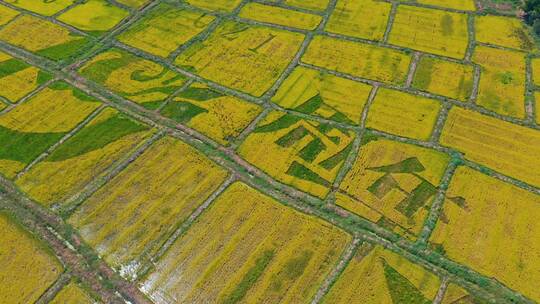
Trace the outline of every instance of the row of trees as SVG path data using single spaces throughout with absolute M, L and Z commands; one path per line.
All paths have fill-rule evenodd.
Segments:
M 537 35 L 540 35 L 540 0 L 525 0 L 524 5 L 523 3 L 524 18 L 526 23 L 532 26 L 534 30 Z

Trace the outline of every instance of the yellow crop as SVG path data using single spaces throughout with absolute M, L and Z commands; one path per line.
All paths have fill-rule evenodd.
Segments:
M 521 19 L 516 18 L 490 15 L 484 16 L 475 16 L 475 24 L 476 40 L 480 42 L 503 46 L 523 50 L 530 50 L 534 47 L 534 43 L 528 31 L 524 26 Z
M 0 77 L 0 95 L 12 102 L 16 102 L 39 86 L 38 79 L 40 70 L 37 67 L 29 66 L 13 73 L 2 77 Z M 5 63 L 14 61 L 19 62 L 20 61 L 4 53 L 0 52 L 0 68 Z
M 150 1 L 148 0 L 115 0 L 120 3 L 131 7 L 136 8 L 140 7 Z
M 482 73 L 480 79 L 479 89 L 477 103 L 482 106 L 497 113 L 521 118 L 525 116 L 525 58 L 526 54 L 521 52 L 504 50 L 481 46 L 477 46 L 474 54 L 473 61 L 482 67 Z
M 60 15 L 57 19 L 82 30 L 91 31 L 105 31 L 111 29 L 130 13 L 111 4 L 105 0 L 88 0 L 72 8 Z
M 468 44 L 468 38 L 467 15 L 439 10 L 424 8 L 413 6 L 399 5 L 397 12 L 392 28 L 389 39 L 389 43 L 431 53 L 460 59 L 464 58 Z
M 382 88 L 378 92 L 373 103 L 370 108 L 366 125 L 367 127 L 406 137 L 425 140 L 429 139 L 437 119 L 441 106 L 439 102 L 435 100 L 390 89 Z
M 335 8 L 325 29 L 329 32 L 341 34 L 355 37 L 378 41 L 382 40 L 386 29 L 391 8 L 391 4 L 389 3 L 370 0 L 359 1 L 355 0 L 338 0 Z
M 450 0 L 452 1 L 444 0 L 418 0 L 418 3 L 436 6 L 454 9 L 463 10 L 467 10 L 472 11 L 476 10 L 474 0 Z
M 329 1 L 330 0 L 285 0 L 284 3 L 288 5 L 311 10 L 322 11 L 326 9 L 328 5 Z
M 42 15 L 51 16 L 72 4 L 76 0 L 60 0 L 48 1 L 26 0 L 5 0 L 5 2 L 9 3 L 15 6 L 28 10 Z
M 20 304 L 33 303 L 52 285 L 63 270 L 61 265 L 48 248 L 36 238 L 26 231 L 17 223 L 9 217 L 6 213 L 0 212 L 0 256 L 0 303 L 11 304 Z
M 536 120 L 537 124 L 540 124 L 540 92 L 535 92 L 534 97 L 535 97 L 536 111 Z
M 455 173 L 447 193 L 448 197 L 456 197 L 461 199 L 460 204 L 447 201 L 444 205 L 444 215 L 445 221 L 439 221 L 429 241 L 441 245 L 449 258 L 465 265 L 489 277 L 494 277 L 507 286 L 520 292 L 529 297 L 534 301 L 540 301 L 540 291 L 537 283 L 540 279 L 540 245 L 535 239 L 540 233 L 540 224 L 537 219 L 540 214 L 540 196 L 488 176 L 467 167 L 460 167 Z
M 166 57 L 180 46 L 204 30 L 216 18 L 207 14 L 186 9 L 179 9 L 167 4 L 161 4 L 129 29 L 118 36 L 118 40 L 129 45 L 161 57 Z
M 8 7 L 1 5 L 0 6 L 0 26 L 6 24 L 20 14 L 19 12 Z
M 535 85 L 540 85 L 540 58 L 533 58 L 531 62 L 532 68 L 532 73 L 533 81 Z
M 385 82 L 400 84 L 404 83 L 408 70 L 411 59 L 411 57 L 400 51 L 388 48 L 338 39 L 325 36 L 316 36 L 313 40 L 302 58 L 303 62 L 314 65 L 359 77 Z
M 234 183 L 226 189 L 192 227 L 172 245 L 163 258 L 156 263 L 154 272 L 149 275 L 142 285 L 142 290 L 157 302 L 164 303 L 174 302 L 191 303 L 309 303 L 324 278 L 334 266 L 351 237 L 339 229 L 317 218 L 306 215 L 283 205 L 242 183 Z
M 314 114 L 324 118 L 336 120 L 342 122 L 351 122 L 359 125 L 363 108 L 366 103 L 372 87 L 368 85 L 307 68 L 301 67 L 297 67 L 282 84 L 278 91 L 272 99 L 273 102 L 285 108 L 296 110 L 308 114 Z M 320 99 L 323 103 L 317 107 L 310 107 L 309 105 L 316 102 Z
M 53 299 L 49 304 L 92 304 L 96 303 L 78 284 L 74 282 L 70 282 L 69 284 L 62 288 L 62 289 Z
M 257 3 L 249 3 L 240 10 L 239 17 L 244 18 L 251 19 L 262 22 L 270 23 L 297 28 L 309 30 L 315 29 L 319 25 L 322 20 L 320 16 L 299 12 L 278 7 L 269 5 L 265 5 Z
M 120 273 L 128 278 L 135 275 L 142 260 L 153 255 L 176 228 L 201 204 L 209 197 L 226 178 L 227 172 L 216 165 L 191 147 L 175 139 L 167 137 L 157 142 L 118 175 L 86 201 L 68 221 L 77 227 L 85 240 L 94 247 L 109 264 L 120 269 Z
M 466 158 L 518 179 L 535 186 L 540 186 L 540 141 L 540 132 L 536 130 L 506 122 L 468 110 L 454 107 L 450 112 L 441 136 L 441 144 L 454 148 L 464 153 Z
M 447 155 L 436 151 L 416 146 L 383 139 L 379 139 L 362 146 L 357 159 L 341 184 L 336 200 L 337 204 L 372 221 L 377 222 L 382 217 L 399 226 L 415 235 L 421 229 L 436 188 L 439 184 L 449 160 Z M 413 193 L 422 192 L 427 196 L 414 200 Z
M 366 304 L 399 303 L 430 303 L 436 296 L 440 283 L 438 277 L 423 268 L 396 254 L 378 245 L 371 249 L 362 245 L 345 270 L 324 299 L 322 303 L 343 304 L 359 303 Z
M 210 10 L 221 11 L 225 11 L 229 12 L 234 10 L 241 2 L 243 0 L 186 0 L 187 3 L 192 5 L 195 6 Z
M 303 41 L 303 35 L 282 30 L 228 21 L 220 25 L 206 40 L 197 42 L 185 51 L 176 59 L 175 63 L 180 66 L 194 71 L 198 75 L 221 84 L 259 97 L 268 90 L 293 59 Z

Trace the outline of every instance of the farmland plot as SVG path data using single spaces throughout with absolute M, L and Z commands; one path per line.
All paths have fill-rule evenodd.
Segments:
M 92 299 L 86 292 L 83 288 L 73 281 L 72 281 L 61 290 L 53 299 L 49 304 L 93 304 L 97 302 Z
M 272 99 L 273 102 L 283 107 L 307 114 L 311 114 L 344 123 L 359 124 L 364 106 L 372 89 L 371 86 L 307 68 L 301 67 L 297 67 L 282 84 L 278 91 Z
M 118 93 L 122 96 L 139 104 L 150 109 L 154 109 L 160 106 L 163 101 L 173 93 L 180 89 L 185 82 L 185 77 L 159 64 L 118 49 L 111 49 L 99 54 L 86 63 L 79 71 L 80 74 Z
M 177 57 L 175 63 L 179 66 L 210 80 L 255 96 L 260 96 L 268 90 L 293 59 L 300 46 L 304 37 L 300 34 L 261 26 L 254 26 L 231 21 L 225 21 L 205 40 L 196 42 Z
M 389 43 L 439 55 L 460 59 L 464 58 L 468 43 L 467 16 L 464 14 L 455 13 L 432 9 L 401 5 L 398 9 L 392 28 L 389 39 Z
M 98 107 L 100 103 L 76 89 L 62 82 L 56 82 L 43 90 L 26 102 L 0 117 L 0 157 L 0 172 L 9 178 L 13 178 L 21 170 L 63 137 L 80 123 Z
M 325 277 L 337 262 L 342 251 L 351 238 L 341 230 L 317 218 L 305 215 L 283 205 L 242 183 L 234 183 L 226 189 L 192 227 L 172 245 L 162 259 L 155 264 L 155 270 L 142 282 L 142 289 L 156 304 L 175 303 L 309 303 Z
M 441 303 L 444 304 L 487 304 L 488 302 L 480 299 L 471 294 L 464 289 L 457 285 L 452 283 L 450 283 L 445 293 Z
M 333 38 L 325 36 L 316 36 L 313 40 L 302 58 L 302 62 L 309 64 L 351 75 L 378 81 L 396 84 L 404 84 L 411 59 L 411 56 L 399 51 L 392 49 Z
M 313 30 L 319 25 L 322 20 L 320 16 L 303 13 L 273 6 L 256 3 L 249 3 L 240 10 L 239 17 L 250 19 L 262 22 L 270 23 L 297 28 L 309 30 Z
M 325 29 L 329 32 L 351 36 L 361 38 L 378 41 L 383 39 L 386 30 L 391 8 L 391 3 L 382 2 L 371 0 L 362 1 L 350 0 L 338 0 L 335 8 L 331 16 Z
M 194 6 L 209 10 L 215 11 L 226 12 L 230 12 L 234 10 L 241 2 L 243 0 L 186 0 L 187 3 Z
M 0 26 L 1 26 L 9 22 L 19 15 L 20 13 L 17 11 L 8 7 L 4 6 L 0 4 Z
M 136 147 L 151 134 L 148 127 L 134 121 L 115 110 L 107 108 L 92 120 L 81 130 L 61 145 L 46 158 L 35 166 L 20 178 L 15 183 L 35 200 L 48 206 L 62 201 L 82 190 L 85 185 L 93 179 L 97 177 L 119 159 L 123 157 Z
M 10 102 L 15 103 L 42 84 L 51 79 L 51 75 L 18 59 L 12 57 L 0 51 L 0 96 L 5 98 Z
M 291 6 L 310 10 L 320 11 L 324 11 L 327 7 L 330 1 L 331 0 L 285 0 L 284 3 Z
M 57 13 L 66 8 L 75 2 L 75 0 L 61 0 L 47 1 L 25 0 L 5 0 L 5 2 L 24 9 L 43 15 L 47 16 L 51 16 Z
M 490 277 L 494 277 L 506 285 L 521 292 L 535 301 L 540 301 L 540 294 L 537 283 L 540 279 L 540 243 L 536 237 L 540 232 L 540 225 L 538 221 L 540 214 L 540 196 L 526 191 L 466 167 L 460 167 L 456 172 L 448 190 L 449 195 L 460 198 L 461 204 L 444 204 L 444 216 L 440 219 L 430 240 L 443 248 L 446 255 L 456 261 L 472 268 Z
M 431 303 L 437 293 L 440 281 L 437 277 L 421 267 L 394 253 L 378 245 L 373 248 L 369 245 L 363 243 L 345 270 L 324 299 L 323 303 L 347 304 L 352 303 L 375 304 L 384 303 L 399 304 L 403 303 L 426 304 Z
M 156 143 L 79 207 L 68 221 L 78 229 L 83 237 L 112 267 L 117 268 L 125 278 L 135 278 L 142 265 L 152 257 L 165 241 L 191 213 L 209 197 L 226 178 L 227 173 L 188 145 L 170 137 L 165 137 Z
M 193 128 L 215 140 L 221 144 L 226 144 L 235 139 L 261 112 L 262 108 L 255 104 L 247 102 L 235 97 L 229 96 L 211 89 L 208 86 L 198 83 L 192 85 L 175 96 L 160 112 L 164 116 L 172 119 L 189 127 Z
M 489 15 L 485 16 L 479 16 L 475 18 L 476 41 L 501 46 L 527 51 L 533 50 L 534 44 L 533 39 L 522 23 L 522 21 L 516 18 L 498 16 Z
M 24 229 L 4 212 L 0 212 L 0 256 L 0 303 L 19 304 L 34 303 L 55 281 L 64 269 L 60 263 L 47 247 L 41 242 Z
M 418 0 L 418 3 L 423 4 L 435 6 L 460 10 L 465 10 L 472 11 L 476 10 L 475 4 L 474 0 L 454 0 L 450 1 L 444 0 Z
M 79 53 L 83 47 L 88 45 L 89 39 L 83 36 L 72 33 L 67 29 L 52 22 L 28 15 L 22 15 L 0 29 L 0 39 L 8 43 L 35 53 L 39 55 L 55 61 L 65 60 L 71 58 Z
M 163 3 L 158 6 L 128 29 L 118 36 L 118 40 L 129 45 L 158 56 L 164 57 L 168 56 L 179 47 L 206 29 L 211 22 L 216 18 L 208 14 L 186 9 L 182 9 Z
M 90 32 L 95 35 L 98 35 L 112 28 L 130 13 L 118 7 L 105 0 L 88 0 L 71 8 L 59 16 L 57 19 L 73 26 L 81 30 Z
M 355 136 L 354 132 L 334 127 L 330 125 L 279 112 L 271 112 L 247 138 L 239 148 L 239 152 L 246 160 L 278 180 L 319 197 L 324 198 L 327 193 L 344 161 L 352 149 L 352 144 Z M 271 158 L 275 161 L 267 161 Z
M 367 143 L 361 148 L 357 159 L 341 184 L 336 197 L 336 204 L 373 222 L 383 222 L 390 223 L 390 227 L 405 231 L 409 234 L 416 235 L 421 229 L 449 160 L 448 156 L 442 153 L 412 145 L 390 141 L 385 139 L 378 139 Z
M 540 141 L 540 132 L 535 130 L 506 122 L 468 110 L 453 107 L 450 112 L 441 136 L 441 144 L 454 148 L 464 153 L 465 158 L 479 163 L 500 172 L 535 186 L 540 186 Z

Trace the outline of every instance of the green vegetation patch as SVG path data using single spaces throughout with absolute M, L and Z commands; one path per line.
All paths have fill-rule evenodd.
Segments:
M 27 164 L 31 162 L 62 138 L 67 133 L 25 133 L 16 131 L 0 126 L 0 142 L 2 143 L 0 146 L 0 159 L 3 159 L 17 161 Z

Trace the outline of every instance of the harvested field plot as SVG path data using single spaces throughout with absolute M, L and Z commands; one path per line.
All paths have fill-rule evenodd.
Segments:
M 1 26 L 7 23 L 12 20 L 19 15 L 19 12 L 8 7 L 4 6 L 0 4 L 0 26 Z
M 380 47 L 368 44 L 359 43 L 322 36 L 316 36 L 313 40 L 302 59 L 305 63 L 363 78 L 396 84 L 404 84 L 411 58 L 411 57 L 403 52 L 387 48 Z
M 441 136 L 441 143 L 463 152 L 466 158 L 535 186 L 540 186 L 540 141 L 540 131 L 535 130 L 501 121 L 491 117 L 460 108 L 453 108 L 450 112 Z
M 475 4 L 474 0 L 454 0 L 450 1 L 444 0 L 418 0 L 417 2 L 421 4 L 423 4 L 435 6 L 460 10 L 465 10 L 472 11 L 476 10 Z
M 8 43 L 25 49 L 52 60 L 57 61 L 67 59 L 74 56 L 80 52 L 83 47 L 87 46 L 89 42 L 88 38 L 72 33 L 67 29 L 51 22 L 28 15 L 22 15 L 5 26 L 0 29 L 0 39 Z
M 51 16 L 57 13 L 66 8 L 75 2 L 75 0 L 55 0 L 51 1 L 21 0 L 5 0 L 5 2 L 24 9 L 43 15 L 47 16 Z
M 324 198 L 327 193 L 344 161 L 352 149 L 352 143 L 355 136 L 354 132 L 337 128 L 330 125 L 300 118 L 289 114 L 278 112 L 271 112 L 248 137 L 240 147 L 239 152 L 246 160 L 280 181 L 317 196 Z M 276 160 L 269 162 L 269 158 Z
M 173 93 L 181 88 L 185 82 L 185 78 L 181 75 L 161 65 L 118 49 L 111 49 L 96 56 L 89 61 L 79 70 L 80 74 L 118 93 L 122 96 L 139 104 L 150 109 L 154 109 L 160 106 L 163 101 Z
M 467 16 L 464 14 L 455 13 L 432 9 L 422 8 L 414 6 L 399 6 L 397 12 L 390 35 L 389 43 L 439 55 L 460 59 L 464 58 L 468 43 Z
M 186 0 L 187 3 L 191 5 L 199 7 L 205 9 L 215 11 L 220 11 L 229 12 L 234 10 L 242 1 L 243 0 Z
M 43 90 L 26 102 L 0 117 L 0 157 L 0 172 L 11 179 L 21 170 L 72 130 L 98 107 L 100 103 L 74 88 L 62 82 L 56 82 Z
M 473 88 L 473 66 L 443 60 L 435 57 L 431 57 L 423 56 L 420 61 L 417 68 L 412 85 L 416 88 L 424 91 L 467 102 L 471 95 Z
M 502 50 L 488 47 L 478 46 L 475 50 L 473 61 L 482 67 L 477 103 L 486 108 L 499 114 L 522 118 L 525 114 L 525 58 L 526 54 L 521 52 Z
M 431 238 L 431 242 L 442 246 L 447 256 L 474 269 L 488 276 L 493 277 L 512 288 L 516 289 L 536 301 L 540 301 L 540 294 L 537 283 L 540 279 L 540 243 L 536 237 L 540 232 L 540 225 L 538 221 L 540 214 L 540 196 L 526 191 L 468 168 L 462 167 L 457 170 L 448 191 L 449 195 L 460 198 L 460 204 L 444 204 L 444 217 L 439 221 Z
M 78 228 L 84 239 L 95 248 L 108 263 L 119 270 L 122 275 L 128 278 L 134 278 L 142 264 L 153 256 L 163 243 L 190 214 L 209 197 L 226 178 L 227 173 L 191 147 L 175 139 L 167 137 L 157 142 L 128 167 L 81 205 L 69 220 L 71 224 Z
M 49 249 L 40 241 L 26 231 L 16 222 L 12 219 L 4 212 L 0 211 L 0 252 L 0 303 L 9 303 L 20 304 L 33 303 L 52 285 L 64 269 Z
M 449 160 L 447 155 L 431 150 L 407 144 L 399 143 L 383 139 L 377 139 L 362 146 L 357 159 L 341 184 L 336 199 L 336 204 L 374 222 L 390 222 L 391 226 L 404 230 L 413 235 L 417 234 L 421 228 Z
M 207 14 L 186 9 L 182 9 L 166 4 L 161 4 L 128 29 L 118 36 L 118 40 L 129 45 L 158 56 L 164 57 L 168 56 L 179 47 L 206 29 L 211 22 L 216 18 Z
M 280 25 L 309 30 L 312 30 L 316 28 L 322 20 L 320 16 L 303 13 L 273 6 L 254 3 L 249 3 L 241 9 L 239 16 L 243 18 L 256 20 L 261 22 L 272 23 Z
M 49 304 L 92 304 L 96 303 L 85 291 L 81 286 L 74 282 L 71 282 L 63 288 L 53 299 Z
M 391 8 L 391 3 L 382 2 L 371 0 L 362 1 L 350 0 L 338 0 L 334 12 L 333 12 L 325 29 L 329 32 L 378 41 L 382 40 L 386 30 Z
M 176 96 L 166 105 L 163 108 L 160 113 L 165 116 L 197 130 L 222 144 L 226 144 L 237 137 L 263 110 L 260 106 L 247 102 L 235 97 L 225 95 L 221 93 L 211 89 L 205 85 L 196 83 L 184 90 Z
M 18 59 L 12 57 L 4 53 L 0 52 L 0 96 L 5 98 L 10 102 L 15 103 L 42 84 L 51 79 L 51 75 Z
M 259 26 L 253 26 L 237 22 L 227 21 L 220 25 L 206 40 L 197 42 L 177 57 L 175 63 L 182 68 L 188 69 L 203 77 L 221 84 L 259 97 L 268 90 L 289 64 L 298 50 L 303 39 L 303 35 L 276 29 Z
M 155 266 L 154 270 L 143 283 L 142 289 L 156 304 L 169 303 L 259 303 L 263 302 L 276 303 L 309 303 L 324 278 L 338 260 L 342 251 L 351 238 L 341 230 L 319 219 L 298 212 L 281 204 L 242 183 L 235 183 L 222 193 L 190 230 L 175 242 L 160 261 Z
M 501 46 L 528 51 L 534 47 L 534 42 L 528 31 L 519 19 L 507 17 L 486 15 L 488 16 L 479 16 L 475 18 L 476 41 Z
M 361 303 L 370 304 L 389 303 L 393 304 L 408 303 L 429 304 L 434 299 L 439 287 L 440 282 L 438 278 L 421 267 L 394 253 L 379 246 L 372 247 L 371 245 L 363 244 L 325 298 L 323 303 L 347 304 L 352 303 Z
M 272 99 L 273 102 L 283 107 L 307 114 L 311 114 L 344 123 L 356 124 L 360 123 L 362 111 L 372 89 L 371 86 L 307 68 L 301 67 L 297 67 L 283 83 L 276 94 Z
M 107 108 L 82 129 L 55 150 L 46 158 L 17 180 L 16 184 L 30 195 L 33 199 L 46 205 L 62 201 L 79 192 L 86 184 L 99 175 L 116 161 L 127 154 L 150 135 L 149 128 L 136 122 L 112 109 Z
M 426 140 L 430 137 L 439 113 L 441 105 L 438 101 L 415 95 L 388 89 L 380 89 L 377 94 L 369 112 L 366 124 L 367 127 L 401 136 Z
M 87 1 L 76 6 L 75 6 L 59 16 L 57 19 L 73 26 L 81 30 L 87 31 L 93 34 L 98 35 L 114 27 L 119 22 L 129 14 L 127 11 L 113 5 L 109 2 L 105 0 L 87 0 Z

